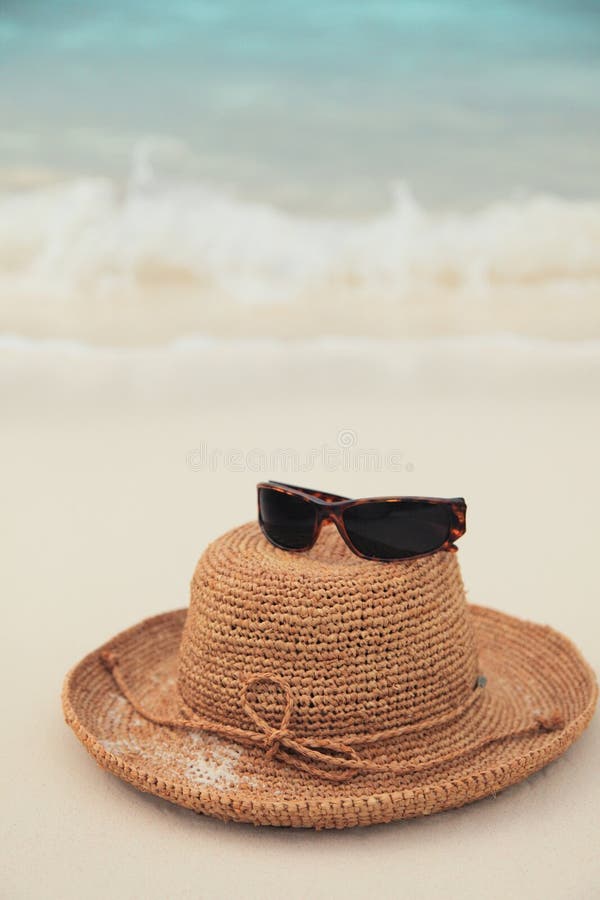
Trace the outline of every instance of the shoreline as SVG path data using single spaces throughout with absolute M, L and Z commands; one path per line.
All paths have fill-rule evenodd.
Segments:
M 476 409 L 510 408 L 516 399 L 534 409 L 568 401 L 580 408 L 595 403 L 600 387 L 600 340 L 561 342 L 506 334 L 479 338 L 466 337 L 393 340 L 338 338 L 279 340 L 223 340 L 205 337 L 189 338 L 156 347 L 101 347 L 73 342 L 0 336 L 0 399 L 9 417 L 57 416 L 62 422 L 74 415 L 106 419 L 121 413 L 142 422 L 145 416 L 178 414 L 182 411 L 232 409 L 246 417 L 248 409 L 256 408 L 259 417 L 291 405 L 310 419 L 317 408 L 321 416 L 328 407 L 352 424 L 356 408 L 376 406 L 400 417 L 409 409 L 463 406 L 471 401 Z
M 385 213 L 360 221 L 293 216 L 267 204 L 244 202 L 208 184 L 161 178 L 153 173 L 134 172 L 125 191 L 106 178 L 85 178 L 39 186 L 29 191 L 0 191 L 0 332 L 27 334 L 35 338 L 76 339 L 98 344 L 151 345 L 198 333 L 223 338 L 309 338 L 316 334 L 399 338 L 511 332 L 557 339 L 600 338 L 600 269 L 597 249 L 600 243 L 600 201 L 573 201 L 541 194 L 495 202 L 472 213 L 438 213 L 418 203 L 408 188 L 397 189 Z

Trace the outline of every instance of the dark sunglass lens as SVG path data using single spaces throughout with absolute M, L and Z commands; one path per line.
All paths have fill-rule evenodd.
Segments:
M 450 528 L 450 514 L 446 505 L 415 501 L 402 503 L 390 502 L 375 502 L 362 504 L 346 509 L 343 518 L 348 536 L 358 551 L 366 556 L 381 559 L 400 559 L 430 552 L 441 547 L 449 536 Z
M 260 519 L 265 533 L 272 542 L 286 549 L 303 549 L 308 547 L 312 544 L 316 520 L 316 511 L 310 502 L 299 497 L 291 495 L 275 490 L 260 488 L 259 493 L 259 505 Z

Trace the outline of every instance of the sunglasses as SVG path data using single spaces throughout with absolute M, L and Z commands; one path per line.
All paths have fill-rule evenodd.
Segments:
M 277 547 L 290 551 L 306 551 L 314 545 L 324 524 L 335 523 L 341 536 L 350 550 L 360 557 L 371 560 L 395 561 L 429 555 L 440 550 L 457 551 L 454 542 L 466 532 L 466 504 L 463 498 L 446 499 L 417 497 L 381 497 L 354 500 L 329 493 L 272 481 L 257 484 L 259 524 L 266 538 Z

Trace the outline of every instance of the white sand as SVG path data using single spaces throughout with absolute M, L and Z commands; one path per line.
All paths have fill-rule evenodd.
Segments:
M 564 757 L 524 783 L 468 808 L 414 821 L 340 833 L 317 833 L 228 825 L 184 811 L 140 793 L 97 768 L 62 721 L 59 696 L 63 674 L 81 656 L 118 631 L 148 615 L 187 604 L 188 583 L 198 556 L 210 538 L 255 514 L 254 482 L 286 473 L 263 463 L 278 447 L 296 451 L 296 464 L 315 456 L 313 470 L 287 473 L 288 480 L 356 495 L 387 493 L 464 494 L 469 505 L 468 527 L 459 556 L 470 599 L 558 627 L 575 640 L 593 665 L 600 664 L 598 576 L 600 348 L 596 345 L 551 345 L 501 339 L 427 343 L 187 344 L 177 350 L 105 351 L 5 342 L 0 352 L 0 399 L 3 411 L 2 470 L 2 591 L 4 610 L 2 896 L 10 898 L 299 898 L 591 898 L 598 895 L 599 729 L 597 720 Z M 367 448 L 379 471 L 346 471 Z M 203 461 L 210 450 L 213 472 Z

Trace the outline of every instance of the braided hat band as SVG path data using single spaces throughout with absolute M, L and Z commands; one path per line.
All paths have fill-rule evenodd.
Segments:
M 596 704 L 597 688 L 593 673 L 572 644 L 554 630 L 467 603 L 456 555 L 443 552 L 404 563 L 369 563 L 350 553 L 334 531 L 324 531 L 313 550 L 299 556 L 272 547 L 252 522 L 217 539 L 203 555 L 192 578 L 190 607 L 141 622 L 87 656 L 68 674 L 63 691 L 64 717 L 100 765 L 141 788 L 193 809 L 223 818 L 262 824 L 337 827 L 388 821 L 462 805 L 520 780 L 563 752 L 588 724 Z
M 366 736 L 348 735 L 343 741 L 329 738 L 311 739 L 295 737 L 289 727 L 294 701 L 290 686 L 274 672 L 247 676 L 242 680 L 240 696 L 243 710 L 259 730 L 251 731 L 226 725 L 201 717 L 174 719 L 160 717 L 148 710 L 135 698 L 120 669 L 118 658 L 113 651 L 107 650 L 101 652 L 101 657 L 123 695 L 143 718 L 158 725 L 195 731 L 204 730 L 242 743 L 263 747 L 268 759 L 278 759 L 312 775 L 331 781 L 346 781 L 360 773 L 390 772 L 408 774 L 460 758 L 493 742 L 538 731 L 552 731 L 564 727 L 564 718 L 557 709 L 549 716 L 536 715 L 530 724 L 519 728 L 512 727 L 498 733 L 485 735 L 470 744 L 425 762 L 392 761 L 381 763 L 361 758 L 354 748 L 358 745 L 372 744 L 411 733 L 420 732 L 452 722 L 479 700 L 486 681 L 485 676 L 479 676 L 469 700 L 445 714 Z M 285 709 L 279 726 L 270 725 L 248 700 L 247 688 L 261 682 L 269 682 L 282 688 L 286 699 Z

